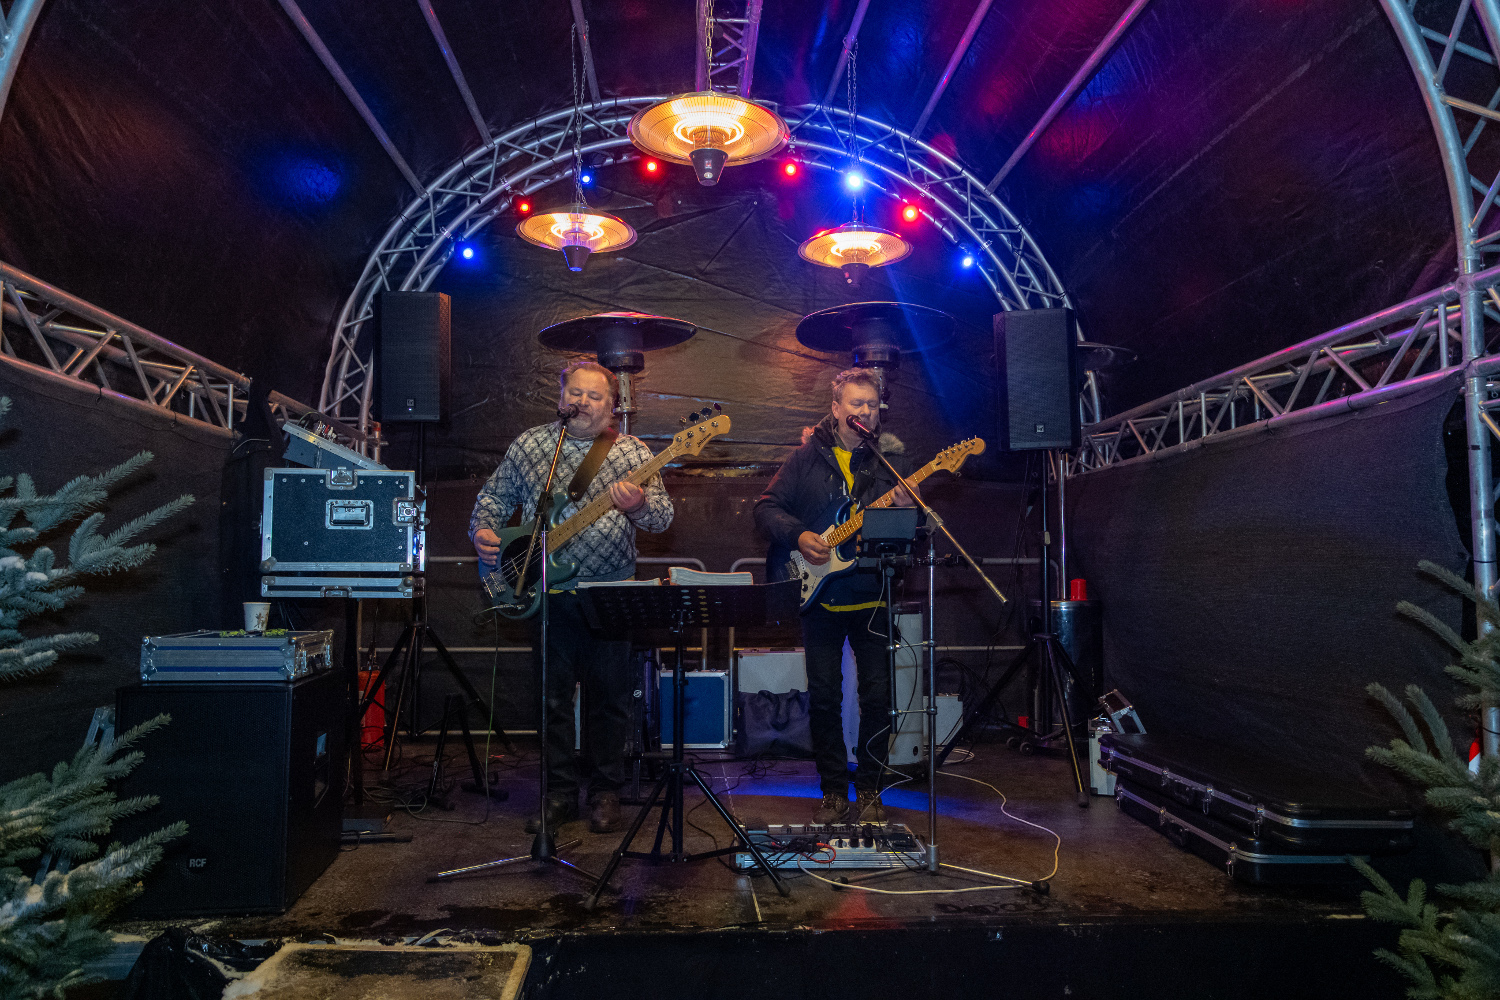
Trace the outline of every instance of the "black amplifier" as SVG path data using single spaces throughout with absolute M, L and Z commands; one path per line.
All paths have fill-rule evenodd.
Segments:
M 117 690 L 116 727 L 120 732 L 164 712 L 171 722 L 141 739 L 142 763 L 117 786 L 120 799 L 155 794 L 160 805 L 117 822 L 111 834 L 125 843 L 180 819 L 188 822 L 188 834 L 165 845 L 163 860 L 143 877 L 144 893 L 128 905 L 125 916 L 146 919 L 284 912 L 336 857 L 340 849 L 345 751 L 347 677 L 327 669 L 289 682 L 134 684 Z

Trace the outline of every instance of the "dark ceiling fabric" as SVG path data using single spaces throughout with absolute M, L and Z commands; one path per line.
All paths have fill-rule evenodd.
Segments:
M 1435 142 L 1415 81 L 1378 4 L 1357 0 L 1312 4 L 1243 2 L 1212 4 L 1156 0 L 1080 97 L 1059 117 L 1000 190 L 1033 230 L 1074 297 L 1089 339 L 1134 348 L 1142 360 L 1111 380 L 1108 412 L 1117 412 L 1347 322 L 1455 277 L 1452 219 Z M 982 162 L 1008 155 L 1009 140 L 993 152 L 972 152 Z
M 1089 337 L 1140 349 L 1143 360 L 1105 386 L 1115 409 L 1141 401 L 1357 317 L 1452 277 L 1451 223 L 1430 126 L 1395 38 L 1374 0 L 1333 0 L 1318 4 L 1155 0 L 1093 82 L 1050 128 L 1001 189 L 1073 294 Z M 335 317 L 373 245 L 413 193 L 274 0 L 230 4 L 49 0 L 26 52 L 0 130 L 0 258 L 309 403 L 316 401 Z M 991 7 L 924 135 L 987 181 L 1127 5 L 1125 0 L 1004 0 Z M 305 0 L 302 8 L 424 183 L 479 140 L 415 3 Z M 569 101 L 570 5 L 540 1 L 434 0 L 488 124 L 497 132 Z M 871 5 L 859 41 L 860 109 L 905 129 L 913 125 L 975 7 L 973 0 L 882 0 Z M 585 0 L 602 93 L 628 96 L 690 89 L 694 55 L 692 5 L 662 0 Z M 767 5 L 760 40 L 753 95 L 796 104 L 823 96 L 857 0 Z M 804 227 L 740 266 L 745 282 L 773 288 L 799 265 L 790 245 L 814 230 Z M 638 298 L 640 308 L 668 313 L 683 295 L 711 294 L 677 273 Z M 645 232 L 631 259 L 701 253 L 702 244 L 664 245 L 671 232 Z M 726 184 L 698 196 L 732 215 L 738 194 Z M 921 246 L 932 267 L 953 266 L 951 247 Z M 897 278 L 922 272 L 916 258 L 895 268 Z M 741 396 L 761 373 L 745 365 Z
M 1467 728 L 1451 713 L 1455 687 L 1442 671 L 1450 659 L 1438 639 L 1394 610 L 1400 600 L 1410 600 L 1458 628 L 1462 601 L 1415 569 L 1424 558 L 1463 574 L 1467 558 L 1446 490 L 1442 424 L 1459 392 L 1456 378 L 1368 410 L 1220 441 L 1188 453 L 1087 474 L 1068 482 L 1070 575 L 1084 577 L 1103 607 L 1107 683 L 1134 701 L 1149 731 L 1184 733 L 1302 763 L 1331 775 L 1377 787 L 1396 787 L 1391 774 L 1364 760 L 1364 749 L 1398 735 L 1393 723 L 1363 690 L 1373 680 L 1396 692 L 1416 682 L 1451 716 L 1455 738 L 1467 744 Z

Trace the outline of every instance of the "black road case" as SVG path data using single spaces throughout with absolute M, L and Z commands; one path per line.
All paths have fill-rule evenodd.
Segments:
M 425 501 L 417 495 L 414 471 L 280 468 L 265 470 L 261 531 L 262 535 L 261 572 L 274 574 L 303 573 L 323 574 L 374 573 L 405 575 L 425 569 Z
M 1124 811 L 1157 827 L 1187 848 L 1222 863 L 1236 876 L 1252 881 L 1321 881 L 1316 868 L 1330 864 L 1309 859 L 1397 853 L 1413 846 L 1413 810 L 1275 759 L 1228 749 L 1216 743 L 1188 737 L 1156 734 L 1107 734 L 1101 737 L 1101 763 L 1118 777 L 1117 800 Z M 1293 877 L 1288 869 L 1306 869 Z
M 1179 847 L 1208 861 L 1239 881 L 1267 885 L 1310 884 L 1353 884 L 1363 882 L 1363 877 L 1348 861 L 1349 854 L 1316 854 L 1287 851 L 1284 845 L 1268 838 L 1253 836 L 1123 779 L 1118 779 L 1115 792 L 1116 802 L 1124 813 L 1153 828 Z
M 224 633 L 213 629 L 195 632 L 143 637 L 140 661 L 141 680 L 148 683 L 171 682 L 224 682 L 291 681 L 330 669 L 332 631 L 278 631 L 261 633 Z

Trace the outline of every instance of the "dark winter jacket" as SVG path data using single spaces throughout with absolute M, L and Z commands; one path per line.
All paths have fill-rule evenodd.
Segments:
M 818 424 L 811 439 L 788 457 L 754 507 L 755 524 L 770 543 L 767 559 L 767 579 L 781 579 L 781 570 L 803 531 L 823 532 L 832 522 L 826 519 L 839 502 L 852 496 L 863 507 L 895 487 L 894 478 L 865 443 L 851 455 L 851 472 L 855 481 L 850 491 L 832 451 L 837 441 L 831 413 Z M 879 593 L 879 581 L 872 573 L 852 573 L 826 585 L 819 602 L 836 605 L 857 602 Z M 903 477 L 910 473 L 908 459 L 887 446 L 886 456 Z

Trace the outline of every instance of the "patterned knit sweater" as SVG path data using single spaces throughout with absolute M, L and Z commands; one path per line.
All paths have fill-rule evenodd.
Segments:
M 643 485 L 647 502 L 629 516 L 612 508 L 573 538 L 560 553 L 579 561 L 579 573 L 564 589 L 582 581 L 614 581 L 627 579 L 635 572 L 635 529 L 656 533 L 665 531 L 675 513 L 658 474 Z M 508 523 L 517 507 L 522 509 L 522 522 L 532 520 L 560 429 L 558 423 L 549 423 L 524 431 L 509 447 L 503 460 L 478 495 L 469 526 L 470 540 L 483 527 L 496 532 Z M 645 444 L 633 436 L 620 434 L 581 500 L 564 508 L 563 517 L 568 517 L 653 457 Z M 554 490 L 565 489 L 592 446 L 592 439 L 565 436 L 554 479 Z

